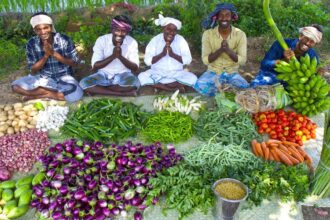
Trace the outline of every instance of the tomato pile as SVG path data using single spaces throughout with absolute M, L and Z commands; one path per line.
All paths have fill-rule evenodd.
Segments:
M 253 115 L 253 119 L 256 124 L 258 128 L 258 133 L 263 134 L 267 134 L 273 139 L 277 139 L 277 140 L 294 142 L 300 145 L 303 145 L 303 142 L 312 138 L 315 139 L 316 137 L 316 131 L 317 125 L 313 122 L 307 117 L 303 115 L 296 113 L 292 111 L 284 111 L 282 108 L 281 110 L 273 111 L 260 112 Z

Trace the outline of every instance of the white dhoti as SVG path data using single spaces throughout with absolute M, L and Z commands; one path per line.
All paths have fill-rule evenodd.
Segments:
M 173 71 L 155 70 L 150 69 L 146 71 L 139 74 L 138 76 L 141 86 L 158 84 L 159 83 L 163 84 L 167 84 L 175 82 L 178 82 L 185 85 L 190 86 L 194 86 L 197 80 L 197 76 L 194 74 L 190 72 L 182 70 L 177 71 Z

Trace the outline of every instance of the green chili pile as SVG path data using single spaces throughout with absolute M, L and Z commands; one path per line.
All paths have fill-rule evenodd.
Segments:
M 148 118 L 145 125 L 142 130 L 142 134 L 147 141 L 153 142 L 158 141 L 166 143 L 176 143 L 187 140 L 193 135 L 193 122 L 194 122 L 190 116 L 177 112 L 160 111 Z
M 203 112 L 200 116 L 195 126 L 196 134 L 199 139 L 208 141 L 211 138 L 213 138 L 215 142 L 220 142 L 225 145 L 232 144 L 240 145 L 243 142 L 245 142 L 245 148 L 249 149 L 250 145 L 250 141 L 254 139 L 260 139 L 260 136 L 257 132 L 257 130 L 249 114 L 244 112 L 234 113 L 230 113 L 223 111 L 220 109 L 213 112 Z
M 142 125 L 149 114 L 140 110 L 140 107 L 130 103 L 123 102 L 119 100 L 111 100 L 106 98 L 102 98 L 83 104 L 75 111 L 70 114 L 61 130 L 64 135 L 81 139 L 87 140 L 107 142 L 112 141 L 118 143 L 119 140 L 126 139 L 129 137 L 135 136 L 142 127 Z

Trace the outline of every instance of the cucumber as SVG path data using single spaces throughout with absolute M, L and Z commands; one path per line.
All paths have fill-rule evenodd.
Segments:
M 12 180 L 9 180 L 5 181 L 1 183 L 0 184 L 0 188 L 4 189 L 8 189 L 15 188 L 16 181 Z
M 10 219 L 17 218 L 23 215 L 28 211 L 29 207 L 29 205 L 21 205 L 23 206 L 19 206 L 12 209 L 7 215 L 8 218 Z
M 24 191 L 31 189 L 31 186 L 29 185 L 23 185 L 21 186 L 15 190 L 14 195 L 15 198 L 19 198 Z
M 3 210 L 3 214 L 8 214 L 13 208 L 17 207 L 17 202 L 16 200 L 13 200 L 9 201 L 4 205 Z
M 14 194 L 12 190 L 10 189 L 5 189 L 2 193 L 2 200 L 6 201 L 4 202 L 10 201 L 13 197 L 14 199 Z
M 21 196 L 19 198 L 18 206 L 27 205 L 29 205 L 30 202 L 32 197 L 32 190 L 24 190 L 26 191 L 22 192 Z
M 26 176 L 20 179 L 16 182 L 16 188 L 18 188 L 23 185 L 31 184 L 34 177 L 34 175 L 30 175 Z

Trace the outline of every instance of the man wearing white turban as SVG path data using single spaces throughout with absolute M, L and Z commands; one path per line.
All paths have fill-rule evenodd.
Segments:
M 284 50 L 276 40 L 266 54 L 264 58 L 261 63 L 261 67 L 259 73 L 251 83 L 251 86 L 270 85 L 281 82 L 276 78 L 277 73 L 274 69 L 275 66 L 279 61 L 284 60 L 289 61 L 294 55 L 298 59 L 304 55 L 309 54 L 310 58 L 316 57 L 318 64 L 319 62 L 319 58 L 316 52 L 313 48 L 315 45 L 321 42 L 322 36 L 323 31 L 321 25 L 313 24 L 299 29 L 299 38 L 295 39 L 284 39 L 290 49 Z M 322 73 L 324 69 L 318 69 L 318 73 Z
M 187 41 L 180 35 L 176 32 L 181 29 L 181 23 L 179 20 L 169 17 L 164 17 L 159 14 L 159 18 L 155 20 L 155 25 L 163 27 L 163 32 L 152 38 L 146 48 L 145 56 L 144 60 L 146 64 L 152 68 L 138 75 L 141 86 L 150 85 L 155 88 L 170 91 L 174 91 L 178 89 L 182 92 L 185 91 L 185 86 L 193 87 L 197 79 L 197 77 L 192 73 L 184 70 L 184 66 L 190 63 L 192 59 L 189 47 Z
M 36 13 L 31 18 L 30 23 L 36 35 L 29 40 L 26 46 L 27 59 L 28 67 L 31 73 L 36 75 L 29 75 L 16 80 L 12 84 L 12 88 L 14 92 L 23 95 L 23 100 L 43 98 L 47 98 L 59 100 L 66 100 L 69 102 L 73 102 L 78 100 L 83 96 L 83 92 L 78 83 L 72 76 L 73 71 L 71 67 L 76 65 L 79 61 L 74 44 L 67 36 L 56 32 L 51 18 L 45 13 Z

